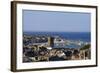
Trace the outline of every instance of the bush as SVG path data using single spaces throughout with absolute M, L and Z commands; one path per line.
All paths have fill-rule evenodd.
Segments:
M 82 50 L 89 49 L 91 45 L 90 44 L 86 44 L 88 45 L 85 45 L 81 48 L 79 49 Z

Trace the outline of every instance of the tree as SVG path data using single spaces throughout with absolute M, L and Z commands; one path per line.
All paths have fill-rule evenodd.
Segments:
M 80 50 L 84 50 L 89 49 L 91 45 L 90 44 L 86 44 L 88 45 L 84 45 L 81 49 L 80 47 Z

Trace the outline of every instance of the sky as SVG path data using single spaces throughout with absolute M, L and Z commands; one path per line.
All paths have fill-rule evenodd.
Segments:
M 38 11 L 34 10 L 23 10 L 23 30 L 24 32 L 28 31 L 37 32 L 90 32 L 90 26 L 91 28 L 90 23 L 91 25 L 90 21 L 91 22 L 90 18 L 91 20 L 91 14 L 89 13 L 84 13 L 80 12 L 82 13 L 76 12 L 66 12 L 50 11 L 42 11 L 36 10 Z

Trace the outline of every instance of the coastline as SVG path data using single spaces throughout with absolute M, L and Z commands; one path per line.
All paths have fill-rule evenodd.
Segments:
M 34 36 L 34 34 L 27 34 L 29 35 L 24 34 L 23 37 L 23 62 L 33 62 L 48 61 L 56 61 L 71 60 L 81 60 L 85 59 L 83 60 L 89 59 L 91 58 L 90 47 L 90 42 L 84 41 L 86 42 L 79 40 L 72 40 L 63 38 L 57 35 L 56 36 L 54 35 L 51 36 L 43 34 L 43 32 L 40 36 L 40 34 L 36 34 L 36 32 Z M 75 47 L 76 46 L 78 47 Z

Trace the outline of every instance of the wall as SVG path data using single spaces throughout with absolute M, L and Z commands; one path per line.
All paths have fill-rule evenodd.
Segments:
M 12 0 L 0 0 L 0 73 L 12 73 L 10 70 L 10 7 L 11 9 L 10 5 L 10 1 Z M 100 64 L 99 67 L 85 68 L 73 69 L 69 69 L 55 70 L 40 71 L 35 71 L 34 73 L 55 73 L 53 72 L 62 73 L 67 73 L 65 72 L 70 73 L 84 73 L 88 72 L 92 73 L 96 72 L 94 73 L 99 73 L 100 71 Z M 99 5 L 100 8 L 100 1 L 98 0 L 99 1 L 95 0 L 31 0 L 33 1 L 48 2 L 64 3 L 71 4 L 76 4 L 91 5 Z M 98 27 L 99 28 L 100 28 L 100 24 L 99 26 L 100 21 L 99 20 Z M 100 38 L 98 38 L 98 43 L 100 43 Z M 100 49 L 98 48 L 99 54 L 100 56 Z M 100 37 L 100 33 L 99 32 L 98 37 Z M 100 63 L 100 57 L 99 58 L 99 65 Z M 34 72 L 25 72 L 28 73 L 32 73 Z M 100 9 L 99 11 L 98 14 L 100 11 Z M 100 46 L 98 46 L 99 48 Z M 100 29 L 99 30 L 100 32 Z

